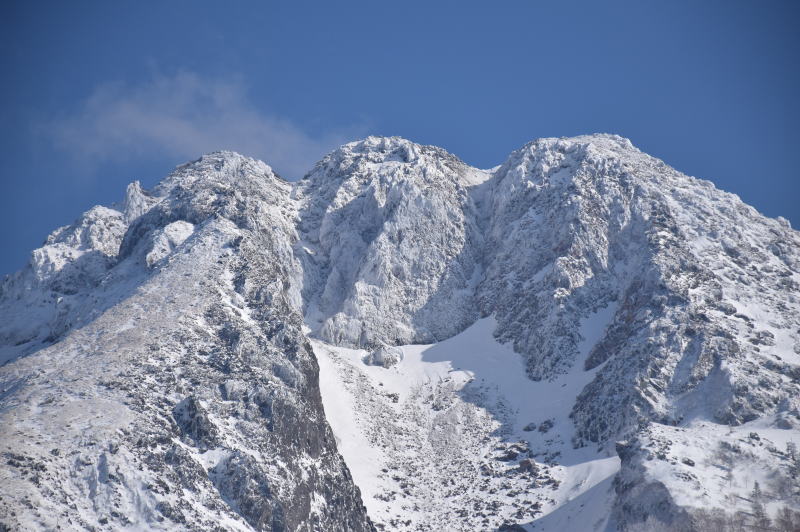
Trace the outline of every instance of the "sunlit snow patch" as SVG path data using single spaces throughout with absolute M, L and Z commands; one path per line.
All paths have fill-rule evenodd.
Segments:
M 605 530 L 613 498 L 611 481 L 619 468 L 619 458 L 590 449 L 572 449 L 571 440 L 574 429 L 568 416 L 576 397 L 597 371 L 583 371 L 583 362 L 590 348 L 601 338 L 616 309 L 612 305 L 583 321 L 580 358 L 571 371 L 552 381 L 534 382 L 527 377 L 522 358 L 493 338 L 494 318 L 482 319 L 458 335 L 437 344 L 401 346 L 402 358 L 389 368 L 365 364 L 366 351 L 336 347 L 315 340 L 314 347 L 320 366 L 320 386 L 326 413 L 338 445 L 360 489 L 369 514 L 380 528 L 406 530 L 445 529 L 463 531 L 515 522 L 534 530 Z

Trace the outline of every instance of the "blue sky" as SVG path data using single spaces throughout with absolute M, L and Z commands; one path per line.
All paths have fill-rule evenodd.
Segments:
M 492 167 L 525 142 L 540 137 L 611 131 L 633 139 L 634 144 L 684 172 L 710 180 L 771 216 L 781 215 L 800 227 L 799 149 L 800 145 L 800 3 L 775 1 L 483 2 L 213 2 L 172 0 L 168 2 L 20 2 L 4 5 L 0 33 L 0 63 L 5 81 L 0 87 L 0 177 L 0 275 L 19 269 L 52 228 L 69 223 L 91 205 L 121 200 L 126 183 L 137 178 L 150 187 L 178 164 L 215 149 L 232 149 L 264 159 L 287 178 L 298 179 L 321 155 L 342 142 L 370 134 L 399 135 L 418 142 L 442 146 L 474 166 Z

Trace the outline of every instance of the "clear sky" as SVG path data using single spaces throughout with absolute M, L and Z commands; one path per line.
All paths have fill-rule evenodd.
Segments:
M 149 188 L 176 165 L 216 149 L 233 149 L 265 160 L 288 179 L 297 179 L 323 154 L 340 143 L 370 134 L 395 135 L 444 147 L 472 165 L 491 168 L 532 138 L 600 132 L 618 133 L 685 173 L 711 180 L 770 216 L 782 215 L 800 228 L 800 1 L 561 1 L 247 2 L 166 1 L 82 2 L 5 2 L 0 20 L 0 64 L 4 81 L 0 86 L 0 180 L 0 275 L 19 269 L 52 229 L 70 223 L 89 206 L 121 200 L 126 183 L 137 178 Z

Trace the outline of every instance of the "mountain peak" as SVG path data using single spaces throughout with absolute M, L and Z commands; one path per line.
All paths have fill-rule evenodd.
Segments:
M 642 516 L 654 516 L 683 531 L 708 507 L 723 512 L 747 512 L 753 479 L 769 490 L 770 506 L 796 507 L 792 441 L 800 429 L 800 234 L 703 181 L 685 176 L 616 135 L 598 134 L 530 141 L 494 171 L 475 170 L 444 150 L 396 137 L 368 137 L 333 150 L 300 182 L 285 183 L 264 163 L 229 151 L 215 152 L 180 166 L 151 192 L 132 182 L 119 209 L 95 208 L 51 235 L 26 268 L 0 284 L 0 381 L 0 481 L 10 494 L 0 500 L 1 529 L 54 528 L 68 519 L 78 528 L 206 528 L 214 522 L 242 530 L 299 529 L 373 531 L 371 519 L 382 528 L 402 531 L 494 529 L 536 521 L 539 530 L 588 529 L 613 521 L 623 530 L 652 529 Z
M 335 160 L 361 158 L 373 163 L 414 163 L 419 162 L 421 157 L 432 157 L 457 159 L 455 156 L 438 147 L 419 144 L 404 138 L 396 136 L 368 136 L 366 138 L 348 143 L 331 152 L 322 162 L 331 159 Z
M 216 151 L 204 155 L 197 159 L 178 166 L 163 180 L 154 188 L 154 195 L 165 196 L 176 186 L 190 187 L 202 184 L 217 183 L 236 186 L 242 182 L 256 180 L 284 185 L 286 181 L 275 173 L 269 165 L 262 161 L 231 151 Z
M 644 155 L 641 151 L 636 148 L 629 139 L 613 134 L 597 133 L 570 137 L 546 137 L 535 139 L 527 143 L 510 155 L 509 160 L 527 156 L 533 156 L 540 157 L 544 154 L 550 153 L 563 154 L 573 154 L 577 156 L 592 154 L 596 157 L 609 158 L 627 158 Z

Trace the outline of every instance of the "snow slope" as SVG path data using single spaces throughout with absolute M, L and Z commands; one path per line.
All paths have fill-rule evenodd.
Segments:
M 528 521 L 537 524 L 536 530 L 563 530 L 567 524 L 581 530 L 603 530 L 609 518 L 614 495 L 610 483 L 620 466 L 615 454 L 586 448 L 574 449 L 570 443 L 573 429 L 568 417 L 573 401 L 591 375 L 577 371 L 550 382 L 534 382 L 527 377 L 521 357 L 493 339 L 494 319 L 480 320 L 456 336 L 433 345 L 402 345 L 403 359 L 388 369 L 363 363 L 366 352 L 314 342 L 314 348 L 320 363 L 320 385 L 326 414 L 337 439 L 337 443 L 362 492 L 369 513 L 378 528 L 390 530 L 472 530 Z M 600 336 L 609 311 L 592 316 L 584 325 L 587 347 Z

